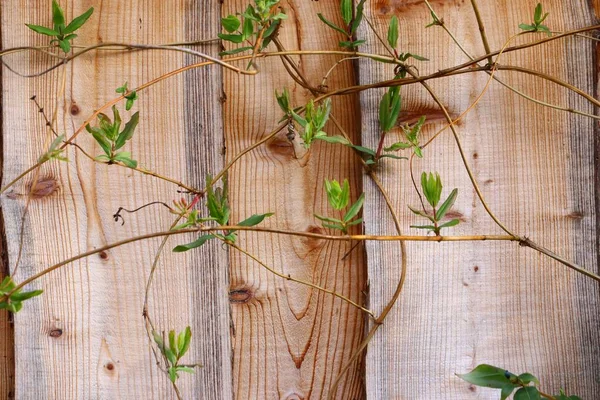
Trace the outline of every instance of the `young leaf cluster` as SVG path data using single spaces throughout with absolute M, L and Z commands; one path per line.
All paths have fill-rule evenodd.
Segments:
M 254 37 L 261 41 L 259 50 L 266 48 L 272 40 L 277 29 L 282 20 L 287 18 L 286 14 L 279 12 L 272 12 L 273 8 L 279 3 L 279 0 L 255 0 L 255 5 L 249 4 L 244 12 L 231 15 L 221 19 L 221 24 L 226 33 L 221 33 L 217 36 L 223 40 L 238 44 L 248 41 L 251 45 L 237 48 L 221 52 L 220 55 L 231 55 L 254 49 L 255 43 L 251 41 Z
M 396 58 L 403 62 L 407 61 L 409 58 L 413 58 L 419 61 L 428 61 L 428 59 L 424 57 L 415 54 L 409 53 L 403 53 L 399 52 L 397 48 L 399 36 L 399 25 L 398 18 L 394 15 L 390 21 L 388 29 L 387 40 L 389 45 L 392 49 Z M 400 78 L 404 78 L 406 76 L 406 72 L 405 68 L 400 68 L 398 72 Z
M 64 149 L 59 148 L 60 144 L 65 140 L 65 136 L 64 134 L 55 138 L 51 144 L 46 152 L 39 158 L 38 162 L 41 163 L 48 161 L 52 159 L 56 159 L 56 160 L 68 162 L 68 159 L 63 155 Z
M 315 214 L 315 217 L 322 221 L 323 227 L 339 230 L 346 234 L 349 227 L 362 223 L 363 219 L 361 218 L 355 218 L 362 208 L 364 201 L 364 192 L 359 198 L 348 210 L 341 219 L 323 216 Z M 330 206 L 336 210 L 340 211 L 346 209 L 349 203 L 350 195 L 350 188 L 348 180 L 346 178 L 341 186 L 338 181 L 334 180 L 331 181 L 325 180 L 325 188 Z
M 207 180 L 206 205 L 209 212 L 209 218 L 200 218 L 197 210 L 189 212 L 186 222 L 173 229 L 181 229 L 194 226 L 198 226 L 207 221 L 214 221 L 223 227 L 229 223 L 231 211 L 229 205 L 227 185 L 227 178 L 223 177 L 223 188 L 218 188 L 214 189 L 212 184 L 212 178 L 208 175 Z M 201 246 L 211 239 L 217 238 L 234 243 L 237 239 L 235 230 L 224 231 L 224 234 L 214 233 L 203 235 L 190 243 L 176 246 L 173 250 L 175 252 L 184 252 Z M 273 215 L 273 213 L 267 213 L 265 214 L 255 214 L 236 225 L 250 227 L 260 224 L 264 219 Z
M 441 221 L 452 207 L 456 200 L 458 193 L 458 189 L 453 189 L 451 193 L 441 206 L 437 207 L 441 199 L 441 195 L 443 186 L 439 174 L 427 173 L 423 172 L 421 178 L 421 185 L 424 196 L 432 208 L 433 212 L 431 215 L 415 208 L 409 207 L 412 212 L 420 216 L 427 218 L 433 225 L 411 225 L 412 228 L 428 230 L 439 236 L 441 229 L 457 225 L 460 221 L 457 219 L 453 219 L 447 222 L 440 224 Z
M 15 291 L 9 296 L 7 295 L 12 292 L 16 286 L 16 285 L 10 276 L 6 276 L 0 284 L 0 297 L 4 298 L 7 296 L 9 297 L 4 300 L 0 301 L 0 309 L 5 309 L 13 313 L 16 313 L 22 309 L 22 302 L 31 298 L 38 296 L 43 293 L 43 290 L 37 290 L 26 292 L 22 292 L 20 289 Z
M 119 162 L 131 168 L 137 168 L 137 161 L 133 160 L 130 152 L 122 151 L 118 151 L 132 138 L 139 121 L 139 112 L 136 112 L 126 124 L 122 132 L 120 129 L 122 121 L 118 109 L 114 106 L 112 107 L 114 122 L 106 115 L 102 113 L 98 114 L 99 127 L 92 127 L 88 124 L 86 129 L 94 138 L 103 150 L 105 154 L 96 157 L 96 160 L 106 162 L 109 164 Z
M 71 41 L 78 36 L 74 33 L 89 19 L 94 10 L 93 6 L 81 15 L 75 18 L 67 25 L 65 25 L 65 21 L 64 12 L 56 0 L 53 0 L 52 4 L 53 14 L 53 28 L 46 27 L 32 24 L 26 24 L 27 27 L 36 32 L 47 36 L 54 37 L 50 43 L 58 43 L 59 47 L 66 53 L 70 52 L 71 48 Z
M 327 99 L 321 104 L 316 107 L 312 98 L 309 103 L 306 105 L 304 118 L 291 109 L 291 114 L 294 119 L 303 129 L 301 136 L 304 145 L 307 150 L 315 139 L 322 139 L 328 135 L 323 130 L 323 129 L 329 118 L 331 110 L 331 100 Z
M 528 24 L 522 23 L 519 26 L 520 29 L 527 32 L 543 32 L 550 36 L 551 36 L 551 32 L 547 26 L 542 24 L 549 14 L 550 13 L 543 13 L 542 4 L 538 3 L 535 9 L 534 14 L 534 20 L 532 24 Z
M 538 389 L 539 381 L 534 375 L 527 373 L 516 375 L 504 369 L 490 365 L 485 364 L 481 364 L 467 374 L 457 374 L 458 377 L 472 384 L 477 386 L 493 388 L 501 390 L 500 399 L 505 400 L 516 390 L 513 398 L 516 400 L 542 400 L 542 395 Z M 559 395 L 552 396 L 558 400 L 582 400 L 577 396 L 566 396 L 561 388 Z
M 421 158 L 423 157 L 422 151 L 419 145 L 419 141 L 418 137 L 426 117 L 422 116 L 413 126 L 402 126 L 403 132 L 407 140 L 406 142 L 402 141 L 397 142 L 388 147 L 384 148 L 384 150 L 389 152 L 407 149 L 411 148 L 418 157 Z
M 128 82 L 125 82 L 122 86 L 116 89 L 116 93 L 122 94 L 126 100 L 126 110 L 128 111 L 132 108 L 134 103 L 138 98 L 137 92 L 135 90 L 131 91 L 128 88 Z
M 180 364 L 180 360 L 188 351 L 190 345 L 192 334 L 189 325 L 186 329 L 177 335 L 175 331 L 171 330 L 168 335 L 168 347 L 162 336 L 155 331 L 152 332 L 155 341 L 161 353 L 165 358 L 167 365 L 167 369 L 169 376 L 169 378 L 174 384 L 179 377 L 179 372 L 194 373 L 193 366 Z
M 341 33 L 346 36 L 346 40 L 340 41 L 338 46 L 352 50 L 357 48 L 361 44 L 365 43 L 365 40 L 356 40 L 355 36 L 359 26 L 363 18 L 364 4 L 366 0 L 361 0 L 354 9 L 353 0 L 341 0 L 340 9 L 343 21 L 345 25 L 342 27 L 338 26 L 324 17 L 320 12 L 318 15 L 319 19 L 328 26 L 336 31 Z

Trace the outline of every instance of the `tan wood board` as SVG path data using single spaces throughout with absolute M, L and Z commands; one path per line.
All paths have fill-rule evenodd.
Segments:
M 16 398 L 175 398 L 167 377 L 157 368 L 148 344 L 142 313 L 145 284 L 159 239 L 115 249 L 68 265 L 30 285 L 46 291 L 41 297 L 30 301 L 15 318 Z M 169 202 L 182 196 L 174 185 L 115 166 L 96 165 L 70 148 L 68 164 L 52 162 L 42 167 L 39 179 L 49 187 L 31 202 L 24 227 L 20 224 L 33 174 L 2 198 L 11 271 L 17 258 L 20 230 L 24 229 L 24 247 L 20 266 L 15 277 L 17 281 L 70 256 L 132 236 L 167 229 L 174 219 L 165 207 L 155 206 L 126 217 L 125 225 L 113 222 L 112 215 L 121 206 L 131 209 L 155 200 Z M 42 77 L 25 79 L 3 70 L 4 184 L 38 160 L 50 138 L 41 115 L 29 99 L 34 94 L 49 115 L 57 111 L 57 131 L 71 133 L 96 109 L 117 96 L 114 90 L 128 80 L 130 89 L 192 61 L 180 54 L 153 51 L 124 53 L 92 52 Z M 192 325 L 192 347 L 185 361 L 206 365 L 194 375 L 182 376 L 180 387 L 185 398 L 228 398 L 232 394 L 227 289 L 227 255 L 215 244 L 188 255 L 173 255 L 170 250 L 177 242 L 193 238 L 171 239 L 161 259 L 148 308 L 158 329 L 166 331 Z M 222 168 L 222 134 L 220 109 L 221 79 L 218 70 L 195 72 L 173 78 L 141 93 L 135 107 L 141 114 L 139 128 L 129 147 L 141 166 L 198 187 L 203 184 L 204 174 Z M 94 15 L 79 33 L 76 44 L 116 41 L 156 44 L 214 37 L 219 29 L 219 5 L 207 2 L 86 1 L 62 1 L 68 20 L 95 5 Z M 23 23 L 51 24 L 51 3 L 2 1 L 2 49 L 22 45 L 45 45 L 47 41 L 27 29 Z M 52 63 L 49 58 L 21 53 L 5 60 L 20 72 L 36 73 Z M 102 152 L 85 131 L 76 141 L 94 156 Z M 213 46 L 205 50 L 215 55 L 218 49 Z M 120 103 L 123 118 L 130 115 Z
M 457 378 L 454 373 L 464 373 L 481 363 L 498 365 L 515 372 L 531 372 L 541 379 L 543 391 L 557 393 L 560 388 L 588 399 L 600 397 L 598 362 L 599 293 L 597 284 L 540 255 L 511 243 L 408 243 L 408 278 L 400 300 L 369 348 L 366 364 L 367 394 L 369 399 L 496 399 L 499 395 L 496 390 L 477 388 Z M 457 125 L 472 168 L 493 211 L 511 228 L 597 273 L 596 212 L 594 200 L 594 121 L 534 105 L 493 82 L 480 104 Z M 431 20 L 429 12 L 421 2 L 367 1 L 366 14 L 385 39 L 390 18 L 396 14 L 400 23 L 399 51 L 426 56 L 430 62 L 413 62 L 424 75 L 468 60 L 440 28 L 423 29 Z M 440 171 L 446 197 L 455 186 L 460 194 L 451 215 L 462 222 L 446 234 L 502 234 L 481 207 L 462 165 L 450 130 L 424 151 L 425 158 L 414 162 L 418 180 L 422 171 Z M 559 77 L 589 92 L 594 92 L 594 44 L 581 38 L 570 38 L 503 57 L 500 63 L 520 65 Z M 380 311 L 390 298 L 400 275 L 400 257 L 398 245 L 371 243 L 367 246 L 371 307 Z M 492 49 L 500 49 L 521 22 L 529 22 L 536 2 L 531 1 L 479 2 Z M 434 2 L 433 6 L 466 49 L 477 56 L 484 53 L 471 2 Z M 419 204 L 410 180 L 407 162 L 386 161 L 381 175 L 408 232 L 418 233 L 408 225 L 422 223 L 406 206 Z M 486 84 L 487 74 L 480 73 L 430 82 L 452 115 L 457 116 L 471 104 Z M 594 113 L 593 107 L 579 97 L 531 76 L 501 72 L 497 75 L 524 92 L 545 101 Z M 444 116 L 420 84 L 403 88 L 403 122 L 425 114 L 429 118 L 422 135 L 423 142 L 442 126 Z M 550 1 L 543 4 L 550 13 L 547 23 L 554 30 L 561 31 L 594 24 L 593 12 L 586 3 Z M 366 201 L 365 216 L 367 233 L 394 233 L 393 227 L 383 202 L 371 183 L 365 180 Z M 377 111 L 382 89 L 361 94 L 363 143 L 374 147 L 379 136 Z M 393 69 L 361 60 L 360 84 L 393 78 Z M 369 39 L 364 51 L 375 52 L 385 51 L 364 25 L 362 35 Z M 401 138 L 397 131 L 389 135 L 389 143 Z M 532 35 L 516 41 L 534 40 Z

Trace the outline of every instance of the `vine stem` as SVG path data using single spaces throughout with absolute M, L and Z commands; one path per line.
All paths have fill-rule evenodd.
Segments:
M 474 241 L 517 241 L 516 237 L 500 235 L 445 236 L 389 235 L 327 235 L 301 231 L 290 231 L 281 229 L 232 225 L 227 226 L 207 227 L 202 227 L 190 229 L 174 230 L 156 232 L 129 238 L 85 252 L 62 261 L 49 267 L 38 273 L 26 279 L 18 285 L 12 291 L 1 299 L 5 299 L 15 292 L 28 284 L 53 271 L 65 265 L 86 257 L 124 245 L 135 242 L 154 238 L 191 233 L 208 232 L 231 231 L 249 231 L 278 234 L 334 241 L 398 241 L 441 242 Z M 589 273 L 596 280 L 600 281 L 600 277 L 594 275 Z
M 287 275 L 279 272 L 267 265 L 255 256 L 247 251 L 241 248 L 234 243 L 226 240 L 220 239 L 223 242 L 228 246 L 235 249 L 256 262 L 271 273 L 281 278 L 307 286 L 332 295 L 342 300 L 368 314 L 371 318 L 375 319 L 375 315 L 372 311 L 361 306 L 347 297 L 334 291 L 309 282 L 297 279 L 288 274 Z

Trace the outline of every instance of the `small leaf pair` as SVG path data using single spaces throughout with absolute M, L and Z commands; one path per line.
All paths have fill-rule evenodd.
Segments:
M 56 160 L 68 162 L 67 158 L 63 156 L 64 149 L 58 148 L 64 140 L 65 136 L 64 134 L 55 138 L 51 144 L 46 152 L 39 158 L 38 162 L 41 163 L 48 161 L 52 159 L 56 159 Z
M 516 390 L 513 398 L 516 400 L 542 400 L 542 395 L 536 386 L 540 384 L 538 379 L 533 375 L 529 373 L 523 373 L 518 376 L 502 368 L 486 364 L 481 364 L 467 374 L 457 374 L 458 377 L 468 382 L 477 386 L 499 389 L 501 390 L 500 399 L 505 400 Z M 561 388 L 560 394 L 553 397 L 559 400 L 582 400 L 577 396 L 571 396 L 567 397 Z
M 538 3 L 535 9 L 534 14 L 534 20 L 532 24 L 527 24 L 523 23 L 519 25 L 519 28 L 526 32 L 543 32 L 550 36 L 551 36 L 551 31 L 547 26 L 542 24 L 547 17 L 548 17 L 549 13 L 544 13 L 542 8 L 542 4 Z
M 0 309 L 5 309 L 13 313 L 16 313 L 22 309 L 22 302 L 37 296 L 43 293 L 43 290 L 37 290 L 26 292 L 22 292 L 21 289 L 14 291 L 16 285 L 10 276 L 6 276 L 0 284 L 0 299 Z
M 386 153 L 380 154 L 378 158 L 375 150 L 362 146 L 353 144 L 348 140 L 341 136 L 335 135 L 337 136 L 321 136 L 314 138 L 316 139 L 335 144 L 341 144 L 349 147 L 353 149 L 359 153 L 365 162 L 365 164 L 369 166 L 374 165 L 382 158 L 403 159 L 408 159 L 405 157 L 400 157 L 392 154 Z
M 428 59 L 424 57 L 415 54 L 409 53 L 400 53 L 397 48 L 398 44 L 399 34 L 399 22 L 397 17 L 393 16 L 390 21 L 389 28 L 388 26 L 387 40 L 389 45 L 393 51 L 396 58 L 403 62 L 407 61 L 409 58 L 413 58 L 419 61 L 428 61 Z M 401 77 L 401 78 L 405 78 L 405 73 Z
M 291 109 L 291 114 L 294 119 L 303 129 L 302 135 L 300 135 L 303 140 L 305 148 L 309 148 L 313 141 L 327 136 L 323 129 L 329 118 L 331 110 L 331 100 L 327 99 L 321 104 L 316 107 L 312 98 L 309 103 L 306 105 L 304 117 L 301 116 Z
M 138 98 L 137 92 L 135 90 L 131 91 L 127 88 L 128 83 L 126 81 L 122 86 L 116 89 L 116 93 L 119 93 L 123 95 L 126 100 L 126 110 L 128 111 L 132 108 L 134 103 Z
M 426 117 L 422 116 L 413 126 L 402 126 L 403 134 L 404 132 L 407 142 L 401 141 L 395 143 L 388 147 L 384 148 L 384 150 L 389 152 L 407 149 L 412 148 L 414 152 L 419 158 L 423 157 L 422 151 L 419 145 L 419 141 L 418 137 Z
M 443 186 L 439 174 L 427 173 L 423 172 L 421 178 L 421 185 L 424 196 L 432 208 L 433 212 L 431 215 L 415 208 L 409 207 L 411 211 L 417 215 L 424 217 L 431 221 L 434 225 L 411 225 L 412 228 L 428 230 L 439 236 L 441 229 L 451 227 L 460 223 L 459 219 L 453 219 L 447 222 L 440 224 L 441 221 L 454 204 L 458 194 L 458 189 L 453 189 L 451 193 L 438 209 L 437 207 L 441 199 L 441 195 Z
M 349 227 L 362 223 L 363 219 L 361 218 L 354 219 L 360 211 L 364 202 L 364 192 L 358 199 L 348 210 L 341 219 L 323 216 L 315 214 L 315 217 L 322 221 L 324 227 L 342 231 L 345 235 L 347 232 Z M 341 186 L 338 181 L 334 180 L 331 181 L 325 180 L 325 188 L 330 206 L 336 210 L 340 211 L 346 209 L 349 203 L 350 195 L 350 188 L 348 180 L 346 178 Z
M 53 28 L 50 28 L 38 25 L 30 24 L 26 24 L 27 27 L 36 32 L 47 36 L 54 37 L 50 43 L 58 43 L 59 47 L 66 53 L 70 52 L 71 48 L 71 41 L 77 37 L 77 36 L 74 32 L 81 28 L 93 13 L 94 9 L 93 6 L 81 15 L 73 19 L 69 24 L 65 26 L 65 21 L 64 12 L 56 0 L 53 0 L 52 4 L 53 14 Z
M 355 36 L 359 26 L 363 18 L 365 0 L 361 0 L 354 9 L 353 4 L 353 0 L 341 0 L 340 7 L 343 23 L 344 21 L 345 26 L 341 27 L 327 19 L 320 13 L 318 15 L 319 19 L 328 26 L 336 31 L 341 33 L 346 36 L 347 40 L 338 42 L 340 47 L 347 48 L 351 50 L 355 49 L 361 44 L 365 43 L 365 40 L 356 40 Z
M 386 133 L 393 129 L 396 124 L 401 107 L 401 101 L 400 86 L 394 86 L 389 88 L 387 92 L 383 96 L 380 102 L 379 109 L 379 121 L 381 130 Z
M 96 160 L 112 164 L 118 162 L 123 164 L 131 168 L 137 168 L 137 161 L 131 159 L 131 153 L 125 151 L 117 152 L 132 138 L 139 121 L 139 112 L 136 112 L 126 124 L 123 130 L 120 132 L 121 118 L 118 109 L 114 106 L 112 107 L 114 122 L 106 115 L 102 113 L 98 114 L 99 127 L 92 127 L 88 124 L 86 129 L 94 138 L 103 150 L 105 154 L 96 157 Z
M 177 335 L 175 331 L 171 330 L 168 335 L 168 347 L 162 336 L 155 331 L 152 332 L 156 344 L 167 363 L 167 369 L 169 376 L 169 378 L 174 384 L 179 377 L 179 372 L 194 373 L 193 367 L 196 365 L 184 365 L 180 364 L 180 359 L 188 352 L 191 341 L 192 333 L 189 325 L 186 329 Z

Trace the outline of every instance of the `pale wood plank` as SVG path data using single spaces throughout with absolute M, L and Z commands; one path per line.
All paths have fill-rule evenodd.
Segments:
M 363 336 L 363 318 L 357 310 L 326 294 L 274 276 L 240 254 L 232 252 L 230 256 L 231 268 L 231 289 L 248 293 L 248 298 L 232 305 L 234 358 L 233 367 L 235 399 L 316 399 L 325 398 L 333 381 Z M 308 159 L 296 160 L 291 146 L 283 133 L 276 140 L 246 156 L 232 168 L 229 178 L 234 222 L 256 213 L 273 212 L 277 213 L 265 224 L 294 230 L 324 232 L 312 213 L 329 214 L 323 186 L 324 178 L 349 179 L 353 188 L 352 198 L 358 197 L 361 185 L 361 170 L 351 152 L 339 146 L 320 144 L 314 146 Z M 246 233 L 240 236 L 240 245 L 277 270 L 337 291 L 361 303 L 365 286 L 364 259 L 360 249 L 341 261 L 350 246 L 346 244 L 326 243 L 279 236 Z M 311 96 L 289 78 L 280 61 L 259 59 L 260 74 L 255 77 L 245 77 L 226 72 L 224 77 L 226 100 L 224 105 L 225 131 L 228 159 L 264 136 L 276 126 L 281 114 L 274 97 L 274 91 L 288 87 L 296 104 L 304 104 Z M 337 21 L 339 17 L 338 0 L 313 2 L 303 1 L 281 2 L 288 15 L 279 36 L 287 49 L 334 49 L 338 40 L 316 17 L 318 11 Z M 333 111 L 354 139 L 358 139 L 357 103 L 355 98 L 348 97 L 334 100 Z M 339 57 L 311 57 L 295 58 L 308 79 L 316 86 Z M 363 398 L 363 383 L 360 365 L 355 365 L 341 384 L 336 396 L 341 399 Z M 330 88 L 354 84 L 354 75 L 351 66 L 347 64 L 339 67 L 335 76 L 329 83 Z M 223 15 L 245 10 L 247 1 L 224 1 Z
M 471 387 L 454 376 L 484 362 L 500 365 L 516 372 L 529 371 L 539 376 L 546 390 L 556 392 L 560 386 L 585 398 L 599 398 L 598 366 L 599 286 L 530 251 L 503 243 L 424 244 L 408 244 L 408 277 L 402 297 L 371 345 L 367 357 L 367 394 L 370 399 L 498 399 L 497 391 Z M 597 272 L 596 207 L 594 200 L 594 126 L 591 121 L 540 108 L 494 84 L 481 103 L 458 127 L 474 171 L 495 213 L 513 229 Z M 392 14 L 400 17 L 401 49 L 428 57 L 433 61 L 417 64 L 422 75 L 467 60 L 440 29 L 422 29 L 431 20 L 425 5 L 419 2 L 369 1 L 366 13 L 384 37 Z M 440 170 L 447 193 L 455 186 L 461 190 L 454 213 L 464 221 L 452 234 L 499 233 L 477 200 L 458 157 L 454 142 L 449 131 L 425 152 L 425 161 L 415 163 L 415 172 Z M 575 38 L 506 57 L 502 60 L 546 72 L 593 92 L 593 45 Z M 399 247 L 374 243 L 367 246 L 371 304 L 378 311 L 389 300 L 399 278 Z M 516 32 L 518 23 L 530 20 L 536 1 L 479 2 L 493 49 L 501 47 L 507 37 Z M 469 51 L 480 55 L 483 51 L 470 2 L 432 2 L 440 15 Z M 388 162 L 381 174 L 406 227 L 417 221 L 406 206 L 419 204 L 409 179 L 406 162 Z M 431 83 L 452 114 L 458 114 L 472 102 L 484 86 L 486 74 L 436 81 Z M 594 109 L 579 98 L 531 77 L 499 72 L 502 77 L 525 92 L 557 103 L 594 113 Z M 547 23 L 557 31 L 591 24 L 594 20 L 587 3 L 550 1 L 543 4 L 551 13 Z M 424 138 L 430 137 L 441 125 L 440 112 L 421 86 L 403 88 L 405 110 L 428 115 L 431 121 L 424 130 Z M 367 198 L 365 217 L 367 233 L 394 233 L 394 229 L 383 202 L 371 183 L 365 179 Z M 363 142 L 372 147 L 378 138 L 377 109 L 382 90 L 361 95 Z M 391 69 L 364 61 L 360 65 L 360 82 L 365 83 L 393 77 Z M 367 51 L 384 51 L 364 25 L 363 36 L 368 35 Z
M 96 256 L 64 268 L 32 285 L 46 290 L 42 298 L 30 302 L 16 318 L 17 398 L 174 398 L 168 379 L 157 369 L 149 349 L 141 313 L 145 282 L 159 240 L 152 241 L 111 251 L 103 258 Z M 69 165 L 53 163 L 43 168 L 42 176 L 56 180 L 59 189 L 51 195 L 31 203 L 25 230 L 25 248 L 17 281 L 63 258 L 133 235 L 166 229 L 174 217 L 162 208 L 150 209 L 127 218 L 126 225 L 115 224 L 111 217 L 119 206 L 131 208 L 155 200 L 170 201 L 181 196 L 173 185 L 119 168 L 96 166 L 71 150 Z M 228 305 L 226 301 L 226 256 L 215 246 L 193 254 L 175 257 L 168 251 L 163 255 L 150 300 L 150 311 L 158 328 L 180 330 L 190 323 L 195 336 L 188 361 L 205 364 L 206 368 L 180 380 L 185 398 L 227 398 L 231 391 Z M 137 105 L 142 116 L 137 136 L 132 140 L 132 151 L 142 166 L 171 177 L 201 184 L 204 173 L 221 167 L 222 157 L 204 157 L 202 153 L 219 153 L 220 112 L 218 103 L 214 103 L 220 92 L 220 76 L 201 73 L 181 76 L 141 93 Z M 94 4 L 96 13 L 82 31 L 78 43 L 123 40 L 138 43 L 179 42 L 194 35 L 214 34 L 219 14 L 219 5 L 205 2 L 89 1 L 63 1 L 68 17 L 79 14 Z M 96 108 L 115 97 L 114 89 L 127 80 L 133 87 L 183 65 L 184 56 L 139 51 L 131 54 L 90 54 L 67 66 L 65 101 L 58 102 L 58 130 L 71 132 Z M 42 78 L 27 80 L 5 72 L 2 80 L 5 141 L 4 183 L 35 161 L 44 149 L 44 122 L 27 99 L 34 93 L 51 114 L 61 72 L 57 70 Z M 3 48 L 24 44 L 45 44 L 45 40 L 29 33 L 22 23 L 49 24 L 51 3 L 2 1 Z M 14 188 L 13 196 L 2 198 L 11 263 L 15 258 L 28 180 Z M 27 72 L 40 70 L 49 60 L 24 55 L 9 59 L 12 65 Z M 96 155 L 100 150 L 83 134 L 78 143 Z M 201 153 L 186 149 L 198 136 Z M 70 116 L 75 104 L 80 112 Z

